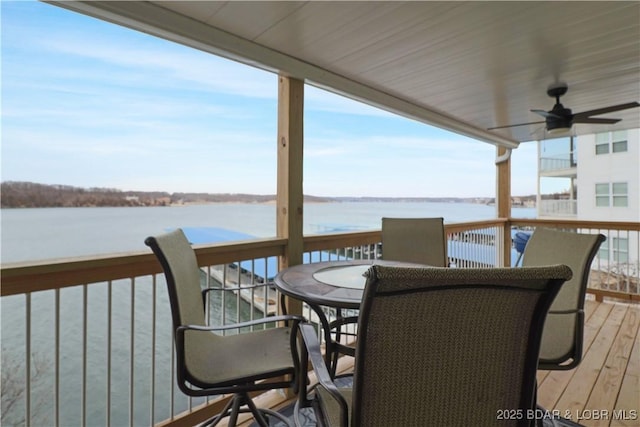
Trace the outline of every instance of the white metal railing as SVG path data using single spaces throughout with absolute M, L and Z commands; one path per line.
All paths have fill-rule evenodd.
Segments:
M 611 291 L 640 295 L 640 232 L 632 230 L 597 229 L 582 229 L 578 232 L 585 232 L 590 233 L 599 232 L 606 236 L 607 240 L 602 244 L 592 267 L 591 287 Z
M 496 225 L 487 227 L 476 229 L 455 232 L 448 235 L 448 246 L 447 250 L 450 266 L 460 268 L 478 268 L 498 266 L 503 265 L 502 256 L 503 227 Z
M 568 153 L 550 157 L 549 156 L 541 157 L 539 163 L 540 167 L 540 171 L 543 172 L 569 169 L 576 166 L 577 162 L 576 153 Z
M 113 281 L 87 284 L 2 298 L 3 332 L 2 365 L 2 426 L 29 426 L 108 425 L 127 426 L 152 425 L 203 403 L 206 399 L 188 399 L 176 387 L 171 330 L 171 317 L 164 275 L 156 274 Z M 211 322 L 227 324 L 274 314 L 279 300 L 267 281 L 256 281 L 265 273 L 235 268 L 235 278 L 226 273 L 221 277 L 232 285 L 242 276 L 242 288 L 249 291 L 245 294 L 232 288 L 210 293 L 207 308 Z M 224 266 L 216 265 L 203 268 L 203 286 L 221 288 L 214 275 L 207 275 L 206 271 L 225 270 Z M 267 258 L 258 260 L 261 265 L 267 265 Z M 255 265 L 255 259 L 243 262 Z M 263 313 L 265 307 L 273 312 Z M 269 297 L 274 306 L 268 306 Z M 259 301 L 267 301 L 264 307 Z
M 538 208 L 538 215 L 542 217 L 547 216 L 551 216 L 574 217 L 577 215 L 577 200 L 540 200 Z
M 631 295 L 636 299 L 640 294 L 640 223 L 628 223 L 575 221 L 569 220 L 561 221 L 557 220 L 513 220 L 512 223 L 517 226 L 525 226 L 531 233 L 538 226 L 554 228 L 566 231 L 588 234 L 603 234 L 606 238 L 591 265 L 589 289 L 602 295 L 613 292 Z

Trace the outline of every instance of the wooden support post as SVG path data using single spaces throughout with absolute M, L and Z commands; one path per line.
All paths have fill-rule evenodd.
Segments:
M 496 181 L 497 185 L 496 194 L 496 201 L 497 217 L 511 219 L 511 163 L 510 156 L 505 158 L 501 157 L 507 154 L 507 148 L 499 146 L 497 148 L 497 157 L 502 160 L 496 164 Z M 508 220 L 504 226 L 502 239 L 503 255 L 503 265 L 507 267 L 511 265 L 511 226 Z
M 303 247 L 303 122 L 304 82 L 284 76 L 279 76 L 278 99 L 278 138 L 277 161 L 277 236 L 289 240 L 284 254 L 279 261 L 280 269 L 302 263 Z M 302 314 L 302 302 L 287 298 L 287 312 L 293 314 Z

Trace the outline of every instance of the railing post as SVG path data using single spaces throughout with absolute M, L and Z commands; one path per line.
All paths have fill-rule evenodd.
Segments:
M 507 219 L 511 218 L 511 171 L 510 153 L 507 152 L 508 148 L 497 146 L 497 156 L 500 161 L 496 161 L 496 182 L 497 186 L 496 193 L 496 201 L 497 217 Z M 510 221 L 504 223 L 502 238 L 502 245 L 495 244 L 497 249 L 501 247 L 502 253 L 502 258 L 500 258 L 500 252 L 496 259 L 502 259 L 503 263 L 504 266 L 511 266 L 511 238 Z
M 302 263 L 303 249 L 303 124 L 304 82 L 299 80 L 279 75 L 278 99 L 277 200 L 277 236 L 288 240 L 284 255 L 279 260 L 279 269 Z M 302 314 L 302 303 L 287 298 L 287 312 L 293 314 Z

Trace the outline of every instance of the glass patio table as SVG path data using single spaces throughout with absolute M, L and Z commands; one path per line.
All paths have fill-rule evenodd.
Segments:
M 316 313 L 321 324 L 325 340 L 325 359 L 331 373 L 335 374 L 338 353 L 338 349 L 346 350 L 345 346 L 340 343 L 342 310 L 359 309 L 366 281 L 366 272 L 373 265 L 416 267 L 426 267 L 419 264 L 395 261 L 377 260 L 347 260 L 320 262 L 296 265 L 285 269 L 279 272 L 274 279 L 274 283 L 277 289 L 283 294 L 305 302 Z M 330 322 L 322 307 L 336 308 L 337 321 Z M 336 329 L 336 340 L 332 339 L 331 333 L 332 329 Z

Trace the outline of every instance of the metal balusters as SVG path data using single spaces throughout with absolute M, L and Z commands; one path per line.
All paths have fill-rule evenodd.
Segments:
M 174 384 L 176 384 L 177 378 L 176 374 L 175 351 L 172 349 L 175 349 L 175 339 L 172 333 L 171 344 L 170 359 L 171 379 L 171 383 L 169 387 L 170 391 L 170 418 L 174 418 L 175 414 L 174 410 L 175 406 L 175 388 Z
M 254 288 L 255 282 L 255 260 L 250 260 L 251 265 L 250 286 L 251 286 L 250 291 L 250 320 L 255 320 L 255 286 Z M 263 317 L 266 317 L 266 313 L 268 312 L 268 299 L 265 294 L 264 304 L 264 308 Z M 254 329 L 252 326 L 252 330 Z
M 226 266 L 223 266 L 222 271 L 223 271 L 222 278 L 222 282 L 220 286 L 222 287 L 221 296 L 221 307 L 223 308 L 221 311 L 221 323 L 222 325 L 226 324 L 226 309 L 224 309 L 226 306 L 226 296 L 227 294 L 225 290 L 225 286 L 227 279 L 227 270 Z
M 106 425 L 111 426 L 111 386 L 112 372 L 111 368 L 112 362 L 112 321 L 113 323 L 112 314 L 112 304 L 113 296 L 112 281 L 109 281 L 107 287 L 108 287 L 107 308 L 107 377 L 106 384 L 107 388 L 106 401 Z
M 150 425 L 155 425 L 155 396 L 156 392 L 155 385 L 155 376 L 156 354 L 156 320 L 157 298 L 157 292 L 156 288 L 157 284 L 155 275 L 152 278 L 152 304 L 151 323 L 152 327 L 151 338 L 151 357 L 152 357 L 150 369 L 150 382 L 151 380 L 150 388 L 151 392 L 150 409 Z
M 241 289 L 242 285 L 241 278 L 241 272 L 242 270 L 240 264 L 239 262 L 236 271 L 236 275 L 237 283 L 236 288 L 237 286 L 237 290 L 235 293 L 236 299 L 235 297 L 236 303 L 236 322 L 239 323 L 242 321 L 241 318 L 240 305 L 241 307 Z
M 87 285 L 82 286 L 83 311 L 82 316 L 82 332 L 83 336 L 82 341 L 82 368 L 81 391 L 81 425 L 86 427 L 87 423 L 86 421 L 87 391 L 87 360 L 88 320 L 87 308 L 88 306 Z
M 135 333 L 134 323 L 135 319 L 135 281 L 132 277 L 131 281 L 130 302 L 130 344 L 129 367 L 129 426 L 133 427 L 134 423 L 134 382 L 135 369 L 134 365 Z
M 31 411 L 31 293 L 26 294 L 25 307 L 25 351 L 26 355 L 25 360 L 25 426 L 30 427 Z
M 54 307 L 55 313 L 55 322 L 54 320 L 55 328 L 55 386 L 56 394 L 55 392 L 54 420 L 54 424 L 56 427 L 60 425 L 60 353 L 60 289 L 55 289 L 55 303 Z

